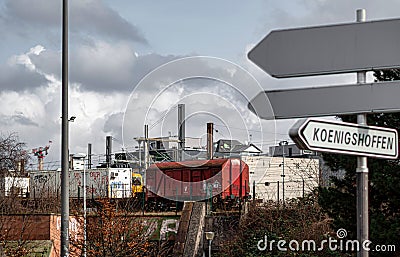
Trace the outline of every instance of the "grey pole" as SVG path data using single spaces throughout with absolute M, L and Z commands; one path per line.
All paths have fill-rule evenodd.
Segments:
M 83 202 L 84 220 L 84 241 L 83 252 L 83 256 L 86 257 L 87 249 L 87 214 L 86 197 L 86 169 L 84 164 L 83 173 Z
M 368 229 L 369 231 L 368 200 L 368 176 L 367 157 L 357 157 L 357 167 L 356 171 L 357 181 L 357 240 L 361 246 L 365 240 L 368 240 L 369 236 Z M 356 11 L 356 16 L 357 22 L 366 22 L 366 9 L 360 9 Z M 361 125 L 367 125 L 367 114 L 357 114 L 357 123 Z M 366 82 L 366 72 L 357 72 L 357 83 L 361 84 Z M 368 251 L 366 251 L 362 246 L 357 254 L 358 257 L 368 257 L 369 255 Z
M 256 198 L 256 188 L 255 179 L 253 182 L 253 201 L 255 204 Z
M 211 252 L 212 240 L 209 240 L 209 257 L 213 256 L 211 254 Z
M 69 147 L 68 116 L 68 0 L 63 0 L 63 8 L 62 12 L 63 17 L 62 36 L 62 126 L 61 159 L 61 164 L 62 168 L 61 175 L 61 242 L 61 256 L 65 257 L 69 256 L 69 186 L 69 170 L 68 151 Z
M 284 142 L 282 146 L 283 148 L 283 155 L 282 172 L 282 197 L 283 205 L 285 205 L 285 145 Z
M 141 142 L 143 142 L 139 139 L 138 143 L 139 147 L 138 146 L 139 152 L 139 172 L 141 175 L 142 167 L 142 161 L 141 146 Z
M 279 194 L 279 181 L 277 181 L 277 202 L 279 206 L 280 197 Z
M 148 133 L 148 125 L 145 125 L 144 128 L 144 160 L 144 168 L 146 171 L 149 165 L 149 150 Z
M 282 197 L 283 205 L 285 205 L 285 145 L 289 144 L 288 143 L 287 141 L 282 141 L 278 144 L 281 146 L 282 146 L 283 163 L 282 164 L 282 176 L 281 174 L 282 180 Z

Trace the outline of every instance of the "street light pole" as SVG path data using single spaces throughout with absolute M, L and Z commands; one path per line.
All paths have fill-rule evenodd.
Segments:
M 69 184 L 69 168 L 68 151 L 69 147 L 68 116 L 68 0 L 63 0 L 62 17 L 63 22 L 62 27 L 62 131 L 61 135 L 62 139 L 61 146 L 61 167 L 62 165 L 61 174 L 61 236 L 60 240 L 61 248 L 61 257 L 69 257 Z
M 214 232 L 205 232 L 206 238 L 209 242 L 209 252 L 208 256 L 211 257 L 211 250 L 212 242 L 214 238 L 215 234 Z
M 83 201 L 84 221 L 84 243 L 83 252 L 83 256 L 86 257 L 87 247 L 87 214 L 86 197 L 86 169 L 84 164 L 83 173 Z

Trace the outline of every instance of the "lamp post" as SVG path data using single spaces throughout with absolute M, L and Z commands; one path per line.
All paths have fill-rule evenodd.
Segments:
M 62 88 L 61 92 L 62 94 L 62 114 L 61 137 L 61 186 L 61 214 L 60 257 L 69 257 L 69 161 L 68 150 L 69 146 L 68 115 L 68 0 L 63 0 L 62 15 Z
M 285 145 L 288 145 L 288 141 L 284 141 L 286 140 L 279 142 L 279 146 L 282 146 L 282 154 L 283 158 L 282 167 L 282 176 L 281 174 L 282 180 L 282 196 L 283 204 L 285 204 Z
M 212 240 L 214 239 L 215 233 L 213 232 L 205 232 L 206 239 L 209 241 L 209 255 L 207 256 L 211 257 L 211 250 Z

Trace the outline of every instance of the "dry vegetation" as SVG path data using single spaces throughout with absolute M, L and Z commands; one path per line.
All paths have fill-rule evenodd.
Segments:
M 260 206 L 251 205 L 247 216 L 244 218 L 236 229 L 232 228 L 230 239 L 224 244 L 223 248 L 219 251 L 218 256 L 223 257 L 227 256 L 231 257 L 240 256 L 300 256 L 304 257 L 313 256 L 349 256 L 348 254 L 340 252 L 331 252 L 327 249 L 320 251 L 289 251 L 278 251 L 276 242 L 270 251 L 269 246 L 265 251 L 260 251 L 257 247 L 258 242 L 267 236 L 269 242 L 283 240 L 287 242 L 285 247 L 289 249 L 288 244 L 291 240 L 296 240 L 301 243 L 304 240 L 313 240 L 318 243 L 330 236 L 336 235 L 330 228 L 331 220 L 323 213 L 313 197 L 312 196 L 307 198 L 286 202 L 285 206 L 278 206 L 274 203 L 270 203 Z

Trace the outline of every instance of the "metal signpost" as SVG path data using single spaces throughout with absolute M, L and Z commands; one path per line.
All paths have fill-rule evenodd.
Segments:
M 400 111 L 400 103 L 399 99 L 400 91 L 400 81 L 389 81 L 391 82 L 368 83 L 337 86 L 331 86 L 289 89 L 285 90 L 277 90 L 261 92 L 249 102 L 249 108 L 260 117 L 264 119 L 277 119 L 300 118 L 326 116 L 334 116 L 340 114 L 375 113 Z M 265 108 L 265 99 L 269 99 L 271 105 L 274 112 L 272 113 Z
M 361 244 L 362 243 L 369 239 L 369 221 L 368 204 L 369 200 L 368 187 L 368 174 L 367 157 L 361 156 L 357 158 L 356 178 L 357 188 L 357 195 L 356 199 L 357 203 L 357 238 Z M 363 24 L 366 20 L 366 12 L 363 8 L 357 11 L 356 16 L 356 20 L 359 24 Z M 357 123 L 361 125 L 367 125 L 367 113 L 362 113 L 357 115 Z M 366 82 L 366 71 L 357 71 L 357 83 L 362 84 Z M 365 248 L 361 248 L 357 255 L 360 257 L 368 257 L 369 253 Z M 370 53 L 365 52 L 357 58 L 359 58 L 366 56 Z M 379 47 L 379 45 L 375 45 L 375 47 Z M 380 29 L 385 30 L 385 27 Z M 384 40 L 388 40 L 387 38 Z
M 248 58 L 273 77 L 280 78 L 357 72 L 357 85 L 311 88 L 263 92 L 256 96 L 248 105 L 249 109 L 261 118 L 268 119 L 303 118 L 308 117 L 347 114 L 357 114 L 358 127 L 351 126 L 345 123 L 337 124 L 320 124 L 316 121 L 310 121 L 296 126 L 292 129 L 291 133 L 295 141 L 307 149 L 313 149 L 321 151 L 332 151 L 360 155 L 357 160 L 357 238 L 360 244 L 369 239 L 368 230 L 368 177 L 367 156 L 386 158 L 397 158 L 398 147 L 397 142 L 397 133 L 388 129 L 366 126 L 366 113 L 377 112 L 392 112 L 400 110 L 400 105 L 396 97 L 400 90 L 398 82 L 386 83 L 366 84 L 366 71 L 396 68 L 400 68 L 400 19 L 365 22 L 366 10 L 357 10 L 357 23 L 273 31 L 248 53 Z M 266 99 L 270 101 L 275 114 L 268 113 L 265 107 Z M 368 251 L 362 247 L 356 256 L 361 257 L 368 257 Z
M 394 19 L 392 20 L 386 20 L 325 26 L 279 30 L 273 31 L 269 34 L 249 52 L 248 58 L 265 71 L 272 76 L 279 78 L 331 74 L 392 68 L 399 67 L 400 61 L 400 53 L 398 43 L 400 40 L 400 19 Z
M 397 130 L 372 126 L 359 125 L 354 123 L 336 122 L 327 120 L 309 119 L 304 120 L 300 120 L 290 129 L 289 134 L 293 141 L 302 148 L 308 150 L 329 152 L 372 157 L 389 158 L 394 159 L 398 157 L 398 135 Z

